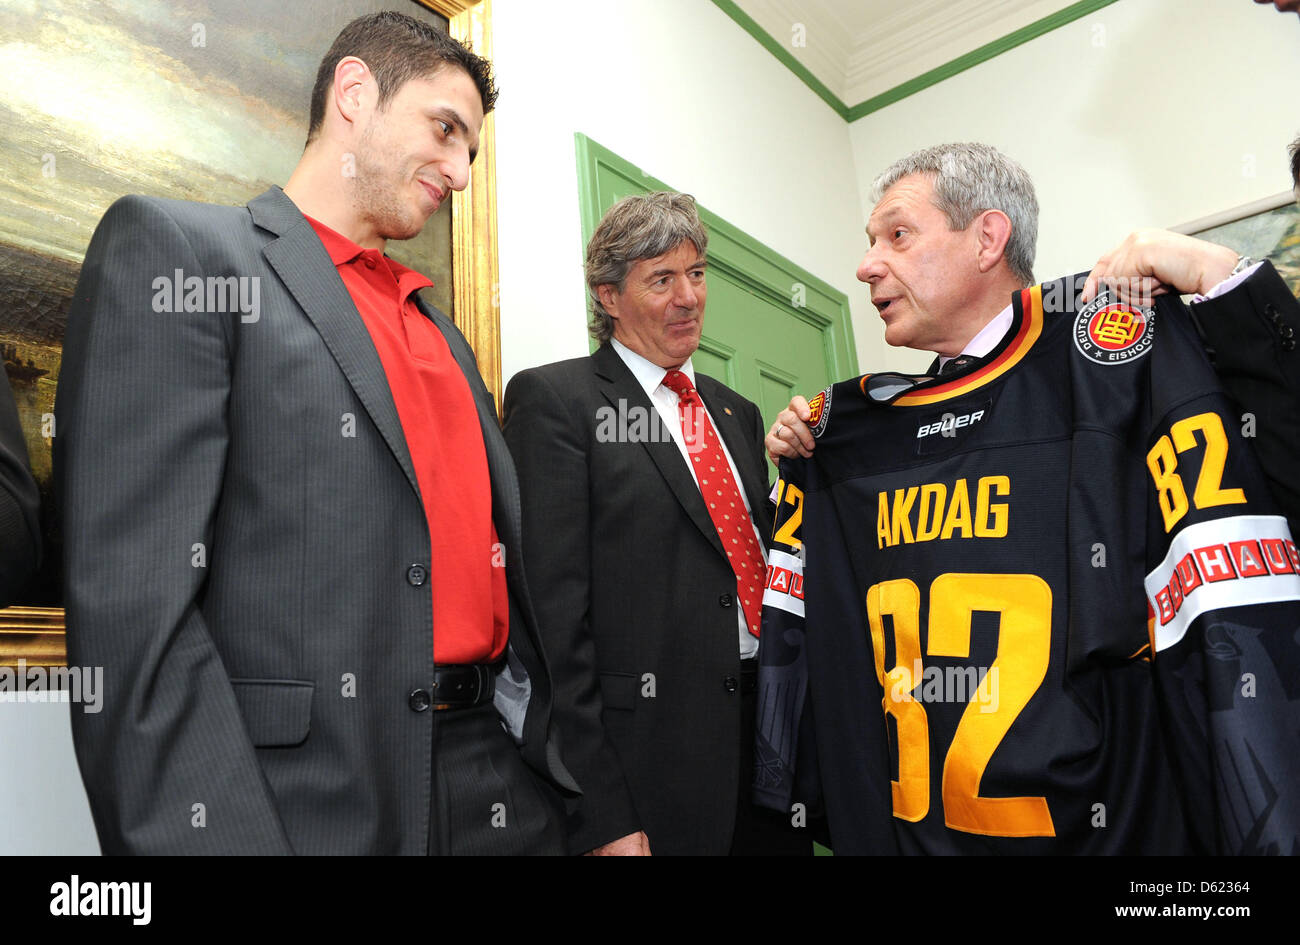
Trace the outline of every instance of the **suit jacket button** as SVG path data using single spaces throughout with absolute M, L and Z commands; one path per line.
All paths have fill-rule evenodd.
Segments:
M 408 705 L 410 709 L 416 712 L 422 712 L 428 710 L 431 704 L 431 699 L 429 693 L 422 689 L 416 689 L 411 692 L 408 697 Z
M 733 693 L 737 691 L 738 687 L 738 679 L 734 676 L 728 675 L 724 677 L 723 684 L 724 690 L 729 693 Z
M 408 569 L 406 576 L 409 584 L 416 587 L 422 586 L 426 582 L 427 576 L 427 571 L 421 564 L 413 564 Z
M 733 596 L 724 592 L 719 598 L 719 603 L 722 608 L 730 608 L 733 603 Z
M 1281 341 L 1280 345 L 1283 350 L 1288 352 L 1294 349 L 1296 345 L 1294 338 L 1285 338 Z
M 1289 325 L 1283 324 L 1279 326 L 1279 333 L 1284 339 L 1288 339 L 1292 338 L 1294 334 L 1294 329 Z

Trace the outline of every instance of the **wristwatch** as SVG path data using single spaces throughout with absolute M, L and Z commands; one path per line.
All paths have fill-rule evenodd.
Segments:
M 1227 278 L 1231 278 L 1243 272 L 1255 264 L 1255 262 L 1249 255 L 1240 255 L 1234 267 Z

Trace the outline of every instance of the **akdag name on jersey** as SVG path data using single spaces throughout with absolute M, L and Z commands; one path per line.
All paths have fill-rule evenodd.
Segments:
M 897 489 L 878 492 L 878 547 L 882 548 L 905 544 L 956 538 L 1001 538 L 1007 536 L 1010 502 L 993 502 L 995 498 L 1010 499 L 1011 480 L 1005 475 L 981 476 L 972 488 L 964 477 L 950 484 L 937 482 Z M 976 498 L 972 510 L 971 494 Z

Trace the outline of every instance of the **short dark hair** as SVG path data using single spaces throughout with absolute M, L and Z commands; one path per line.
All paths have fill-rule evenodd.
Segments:
M 1289 153 L 1291 160 L 1291 171 L 1293 179 L 1293 189 L 1300 193 L 1300 135 L 1289 145 Z
M 476 84 L 485 115 L 493 109 L 498 95 L 491 71 L 491 63 L 431 24 L 396 11 L 383 11 L 358 18 L 345 25 L 320 63 L 312 93 L 307 144 L 316 138 L 323 124 L 327 102 L 338 63 L 349 55 L 361 59 L 370 70 L 378 86 L 378 105 L 382 110 L 406 82 L 413 78 L 431 76 L 449 65 L 463 69 Z

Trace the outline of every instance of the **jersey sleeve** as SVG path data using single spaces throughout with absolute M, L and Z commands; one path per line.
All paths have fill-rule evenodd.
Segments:
M 761 619 L 754 794 L 755 803 L 780 811 L 789 811 L 796 798 L 797 764 L 806 777 L 816 769 L 807 705 L 807 667 L 805 650 L 804 565 L 802 526 L 804 495 L 801 479 L 802 464 L 783 459 L 775 492 L 774 526 Z
M 1184 312 L 1170 304 L 1161 313 L 1159 338 L 1153 349 L 1151 411 L 1145 446 L 1148 495 L 1146 594 L 1153 670 L 1168 748 L 1181 785 L 1188 829 L 1198 849 L 1207 853 L 1296 853 L 1300 848 L 1300 562 L 1286 519 L 1278 513 L 1235 411 L 1216 385 Z

